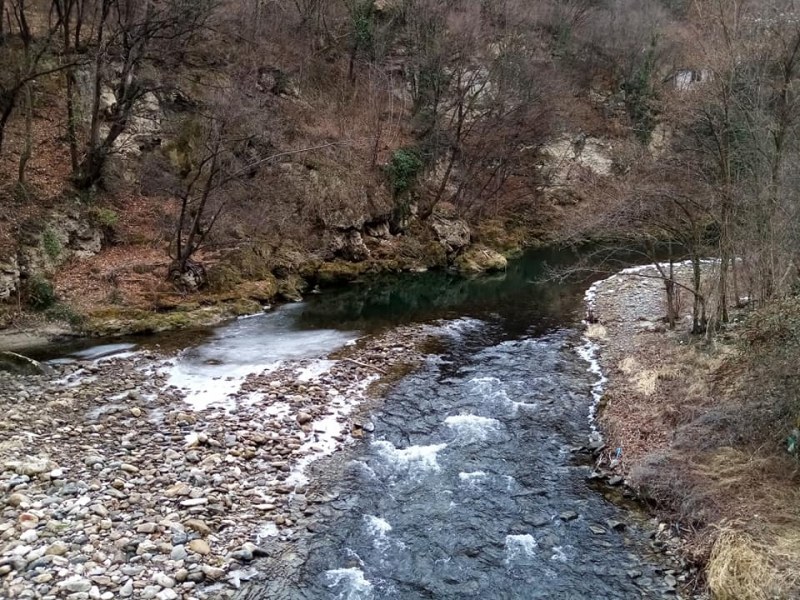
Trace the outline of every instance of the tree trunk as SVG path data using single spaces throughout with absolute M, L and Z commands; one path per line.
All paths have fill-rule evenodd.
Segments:
M 66 69 L 66 97 L 67 119 L 67 136 L 69 145 L 71 166 L 73 176 L 77 175 L 79 167 L 78 148 L 78 143 L 76 127 L 76 118 L 74 100 L 74 91 L 75 77 L 72 69 Z
M 0 0 L 0 45 L 5 44 L 5 0 Z
M 14 88 L 1 94 L 0 95 L 0 152 L 2 152 L 4 139 L 5 128 L 14 109 L 19 91 L 19 88 Z
M 32 132 L 33 104 L 31 88 L 31 84 L 29 83 L 24 86 L 25 114 L 25 122 L 24 145 L 20 155 L 18 167 L 18 182 L 20 186 L 24 186 L 25 180 L 25 170 L 32 153 Z
M 670 330 L 674 330 L 678 316 L 677 314 L 677 309 L 676 294 L 677 290 L 674 277 L 674 263 L 670 257 L 668 278 L 664 280 L 667 305 L 667 321 Z
M 693 255 L 691 259 L 693 270 L 693 294 L 694 298 L 693 303 L 693 318 L 692 333 L 697 334 L 702 333 L 704 329 L 705 312 L 705 308 L 701 306 L 701 296 L 700 292 L 701 282 L 701 266 L 699 256 Z
M 81 190 L 87 190 L 91 188 L 101 180 L 104 166 L 107 154 L 104 144 L 100 146 L 90 149 L 80 164 L 73 182 L 77 188 Z

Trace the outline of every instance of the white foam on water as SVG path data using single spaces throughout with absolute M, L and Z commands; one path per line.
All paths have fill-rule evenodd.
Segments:
M 552 561 L 567 563 L 568 559 L 564 550 L 561 546 L 555 546 L 552 548 L 553 552 L 550 559 Z
M 443 423 L 456 431 L 459 436 L 467 441 L 480 441 L 485 440 L 498 431 L 501 427 L 500 422 L 496 419 L 478 416 L 471 414 L 466 415 L 458 415 L 448 416 Z
M 398 449 L 391 442 L 383 440 L 379 440 L 372 443 L 378 448 L 383 456 L 391 463 L 407 467 L 413 467 L 422 470 L 439 470 L 439 466 L 437 458 L 438 453 L 445 448 L 448 444 L 439 444 L 423 446 L 417 445 L 402 449 Z
M 349 462 L 360 472 L 367 476 L 370 480 L 378 478 L 375 472 L 369 465 L 362 461 L 354 460 Z
M 469 380 L 469 383 L 472 384 L 473 388 L 478 388 L 493 387 L 497 385 L 502 385 L 502 382 L 499 378 L 491 376 L 486 376 L 484 377 L 476 377 Z
M 373 545 L 378 551 L 383 552 L 389 548 L 391 542 L 387 534 L 392 531 L 392 527 L 385 519 L 372 515 L 363 515 L 366 530 L 372 538 Z M 398 545 L 402 546 L 402 542 Z
M 434 324 L 427 326 L 428 331 L 435 335 L 446 335 L 454 337 L 459 337 L 466 332 L 477 329 L 484 326 L 485 322 L 479 319 L 467 317 L 456 319 L 439 321 Z
M 483 471 L 476 471 L 472 472 L 459 472 L 459 480 L 466 482 L 474 482 L 474 481 L 483 479 L 488 475 Z
M 505 541 L 506 564 L 512 562 L 520 558 L 531 557 L 535 555 L 538 544 L 531 534 L 519 534 L 515 535 L 507 535 Z
M 476 471 L 472 472 L 459 472 L 459 479 L 463 485 L 469 488 L 479 488 L 481 483 L 486 479 L 487 475 L 484 471 Z
M 373 598 L 373 584 L 366 579 L 362 570 L 355 567 L 350 568 L 336 569 L 326 571 L 325 575 L 327 583 L 327 587 L 332 588 L 339 586 L 343 588 L 337 597 L 340 600 L 368 600 Z
M 372 515 L 364 515 L 363 517 L 369 532 L 377 537 L 385 537 L 392 529 L 391 525 L 385 519 Z

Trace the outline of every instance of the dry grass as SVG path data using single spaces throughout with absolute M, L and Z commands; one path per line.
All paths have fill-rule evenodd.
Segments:
M 779 535 L 770 540 L 758 539 L 742 531 L 739 527 L 726 526 L 721 529 L 712 549 L 706 572 L 709 589 L 716 600 L 764 600 L 797 598 L 800 575 L 795 568 L 800 562 L 800 534 L 795 531 L 788 535 Z
M 753 373 L 735 343 L 704 344 L 681 333 L 658 333 L 637 329 L 637 318 L 656 319 L 663 311 L 662 293 L 657 283 L 633 285 L 617 282 L 613 291 L 598 296 L 597 311 L 608 331 L 601 356 L 611 376 L 608 405 L 602 416 L 612 448 L 622 447 L 623 465 L 629 479 L 660 507 L 661 517 L 684 526 L 686 555 L 705 564 L 708 588 L 718 600 L 756 600 L 800 598 L 800 480 L 798 464 L 777 442 L 782 435 L 771 404 L 761 392 L 742 393 L 742 381 Z M 773 423 L 771 428 L 758 427 L 761 422 Z

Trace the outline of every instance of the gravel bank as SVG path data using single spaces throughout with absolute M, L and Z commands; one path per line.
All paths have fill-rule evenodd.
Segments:
M 349 443 L 372 426 L 352 412 L 368 393 L 368 386 L 419 360 L 418 345 L 426 336 L 422 327 L 401 327 L 381 336 L 363 339 L 325 361 L 288 361 L 279 369 L 249 377 L 225 403 L 195 411 L 184 400 L 184 392 L 167 384 L 170 358 L 149 353 L 58 366 L 54 377 L 0 376 L 0 598 L 156 598 L 160 600 L 231 597 L 242 583 L 256 575 L 250 561 L 268 554 L 275 541 L 286 541 L 313 526 L 315 512 L 330 499 L 309 492 L 303 468 L 312 461 Z

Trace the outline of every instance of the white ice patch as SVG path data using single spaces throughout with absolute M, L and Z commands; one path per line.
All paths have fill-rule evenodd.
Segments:
M 285 482 L 290 485 L 304 485 L 309 481 L 304 472 L 308 465 L 323 457 L 332 454 L 342 443 L 337 439 L 343 436 L 344 425 L 345 419 L 362 400 L 366 389 L 379 376 L 375 375 L 362 380 L 353 395 L 345 397 L 336 395 L 342 400 L 338 402 L 332 402 L 329 406 L 329 414 L 317 420 L 312 423 L 312 431 L 307 440 L 299 449 L 301 457 L 296 463 Z
M 366 579 L 362 570 L 354 567 L 350 568 L 329 570 L 325 572 L 326 581 L 329 588 L 341 587 L 342 591 L 338 594 L 337 599 L 342 600 L 368 600 L 373 598 L 373 585 Z
M 258 529 L 256 537 L 257 544 L 262 544 L 267 538 L 276 537 L 280 534 L 276 524 L 271 521 L 267 521 Z
M 506 536 L 505 542 L 506 564 L 522 558 L 528 558 L 535 555 L 538 544 L 531 534 L 519 534 L 517 535 L 510 535 Z
M 214 404 L 230 410 L 236 407 L 235 395 L 248 375 L 276 370 L 284 361 L 315 358 L 325 355 L 355 339 L 354 333 L 331 330 L 300 330 L 295 327 L 296 318 L 293 314 L 302 308 L 302 303 L 282 307 L 272 312 L 233 322 L 216 329 L 214 337 L 179 354 L 166 369 L 169 385 L 173 385 L 187 392 L 185 399 L 195 410 L 202 410 Z M 310 371 L 305 376 L 312 377 L 314 372 Z
M 499 430 L 501 425 L 498 420 L 470 414 L 471 415 L 458 415 L 448 416 L 444 421 L 446 425 L 455 430 L 459 437 L 468 442 L 482 441 L 487 439 Z
M 130 356 L 137 345 L 130 343 L 119 343 L 115 344 L 104 344 L 95 346 L 79 351 L 75 352 L 70 355 L 79 359 L 97 361 L 106 358 L 116 358 L 124 356 Z
M 304 383 L 309 382 L 328 372 L 336 365 L 338 361 L 326 359 L 318 359 L 320 360 L 313 361 L 304 367 L 296 371 L 297 375 L 296 380 Z
M 439 466 L 437 458 L 438 453 L 445 448 L 448 444 L 439 444 L 423 446 L 416 445 L 403 449 L 399 449 L 388 441 L 380 440 L 373 442 L 373 445 L 380 449 L 381 454 L 391 463 L 407 467 L 423 470 L 439 470 Z

